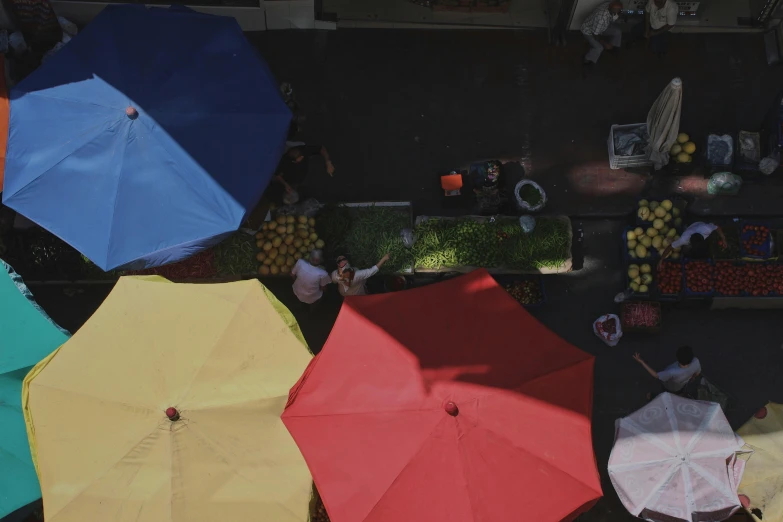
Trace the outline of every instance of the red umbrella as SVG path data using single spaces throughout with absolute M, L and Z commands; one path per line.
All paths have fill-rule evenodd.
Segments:
M 594 357 L 570 345 L 535 320 L 486 273 L 483 269 L 449 281 L 400 293 L 346 298 L 327 343 L 292 390 L 282 419 L 301 449 L 332 521 L 337 522 L 496 522 L 504 520 L 534 520 L 538 522 L 569 520 L 588 509 L 602 494 L 592 448 L 590 424 Z

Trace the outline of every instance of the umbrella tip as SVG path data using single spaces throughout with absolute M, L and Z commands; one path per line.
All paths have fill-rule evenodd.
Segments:
M 682 84 L 682 82 L 680 78 L 679 77 L 675 77 L 671 82 L 671 84 L 675 87 L 680 87 Z
M 450 401 L 445 404 L 444 408 L 447 413 L 452 416 L 457 416 L 459 412 L 459 410 L 457 406 L 454 402 Z
M 165 413 L 169 420 L 173 421 L 177 421 L 180 417 L 179 413 L 177 409 L 172 407 L 170 407 L 166 409 Z
M 130 106 L 125 109 L 125 112 L 129 119 L 136 119 L 138 116 L 138 112 L 134 107 Z
M 763 407 L 757 411 L 754 415 L 755 418 L 760 419 L 764 419 L 767 415 L 767 407 Z

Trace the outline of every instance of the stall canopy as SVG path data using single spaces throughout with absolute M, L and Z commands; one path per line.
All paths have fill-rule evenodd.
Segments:
M 617 421 L 615 443 L 610 455 L 608 466 L 609 476 L 621 501 L 631 514 L 651 522 L 719 521 L 727 519 L 740 508 L 737 490 L 744 468 L 744 460 L 737 458 L 743 444 L 742 439 L 734 433 L 719 405 L 713 402 L 691 400 L 664 392 L 641 409 Z
M 740 499 L 745 507 L 751 514 L 755 522 L 783 522 L 783 404 L 769 403 L 737 431 L 753 452 L 748 459 L 739 489 Z
M 292 390 L 282 419 L 303 453 L 329 516 L 335 522 L 400 522 L 534 520 L 540 522 L 570 520 L 588 508 L 602 495 L 592 447 L 591 416 L 594 357 L 572 346 L 536 321 L 483 270 L 451 280 L 399 293 L 346 298 L 327 343 Z
M 260 56 L 247 40 L 234 19 L 198 13 L 183 7 L 149 8 L 138 5 L 108 5 L 82 32 L 11 91 L 9 136 L 5 172 L 4 203 L 72 245 L 102 269 L 151 267 L 179 260 L 219 241 L 237 228 L 259 200 L 283 152 L 291 115 L 280 95 L 278 85 Z
M 290 312 L 257 280 L 212 285 L 174 284 L 155 276 L 121 278 L 103 304 L 71 340 L 34 368 L 24 380 L 25 417 L 40 480 L 47 522 L 76 522 L 110 520 L 114 522 L 211 522 L 264 520 L 282 522 L 307 522 L 312 483 L 304 460 L 280 419 L 289 391 L 312 357 Z
M 41 494 L 30 453 L 22 410 L 22 382 L 29 370 L 67 340 L 68 334 L 53 323 L 37 305 L 19 276 L 4 262 L 0 260 L 0 519 L 12 512 L 40 498 Z

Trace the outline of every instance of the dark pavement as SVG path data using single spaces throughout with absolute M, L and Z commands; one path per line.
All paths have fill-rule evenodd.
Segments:
M 601 214 L 623 216 L 631 212 L 641 190 L 677 190 L 697 197 L 701 178 L 658 177 L 608 170 L 606 140 L 611 124 L 642 122 L 652 101 L 673 76 L 682 76 L 685 90 L 682 127 L 697 138 L 714 129 L 757 129 L 783 81 L 783 68 L 767 67 L 759 35 L 675 35 L 669 55 L 661 62 L 639 48 L 605 56 L 587 79 L 581 77 L 582 42 L 576 41 L 564 49 L 548 46 L 542 33 L 519 31 L 341 31 L 333 32 L 273 32 L 251 35 L 280 81 L 291 81 L 307 116 L 304 138 L 327 145 L 337 168 L 334 180 L 315 168 L 309 178 L 316 196 L 323 201 L 412 200 L 416 215 L 455 214 L 469 209 L 445 208 L 436 174 L 482 158 L 518 159 L 521 165 L 513 175 L 525 173 L 543 184 L 550 199 L 547 212 L 578 216 Z M 623 288 L 619 237 L 624 220 L 575 219 L 579 269 L 568 275 L 544 277 L 549 303 L 532 314 L 570 343 L 597 356 L 594 410 L 594 446 L 606 497 L 580 521 L 635 521 L 621 506 L 605 473 L 616 419 L 642 406 L 655 383 L 631 357 L 636 350 L 656 369 L 671 363 L 678 345 L 692 344 L 706 375 L 732 397 L 727 416 L 736 429 L 768 400 L 783 402 L 778 373 L 783 364 L 783 324 L 777 311 L 709 310 L 701 304 L 664 308 L 663 331 L 655 336 L 627 334 L 616 348 L 606 347 L 592 332 L 591 324 L 601 314 L 618 311 L 612 297 Z M 103 285 L 79 288 L 84 292 L 68 297 L 61 287 L 32 287 L 40 304 L 63 326 L 74 331 L 91 315 L 111 288 Z M 322 348 L 339 309 L 340 300 L 332 288 L 327 305 L 314 316 L 300 310 L 290 290 L 290 280 L 263 281 L 295 314 L 313 351 Z M 780 210 L 775 202 L 783 192 L 778 179 L 748 186 L 754 197 L 715 201 L 701 198 L 690 208 L 718 214 L 730 200 L 735 214 L 752 213 L 751 205 L 762 205 L 768 215 Z
M 249 34 L 280 81 L 291 81 L 306 115 L 304 137 L 328 145 L 338 170 L 333 180 L 319 172 L 312 172 L 310 182 L 323 199 L 344 201 L 412 200 L 417 214 L 443 214 L 459 212 L 444 206 L 436 174 L 477 160 L 496 157 L 519 160 L 527 175 L 541 183 L 549 195 L 548 212 L 576 216 L 628 214 L 641 191 L 661 185 L 704 200 L 692 208 L 709 212 L 734 214 L 783 212 L 783 175 L 763 181 L 767 203 L 758 202 L 759 191 L 749 187 L 747 196 L 716 200 L 706 197 L 706 182 L 698 171 L 682 180 L 666 175 L 637 174 L 608 168 L 607 139 L 611 125 L 643 122 L 653 101 L 674 76 L 682 77 L 684 94 L 681 126 L 700 146 L 709 131 L 758 130 L 783 83 L 783 68 L 767 66 L 761 34 L 673 34 L 670 51 L 661 61 L 641 47 L 605 54 L 586 79 L 580 62 L 586 46 L 576 33 L 565 48 L 548 46 L 544 33 L 535 31 L 412 31 L 375 29 L 328 32 L 281 31 Z M 511 186 L 523 172 L 521 167 L 512 174 Z

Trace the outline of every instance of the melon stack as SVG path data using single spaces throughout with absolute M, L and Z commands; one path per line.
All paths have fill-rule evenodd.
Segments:
M 637 217 L 640 221 L 650 223 L 646 229 L 640 226 L 632 230 L 627 231 L 626 235 L 628 254 L 632 259 L 645 259 L 650 257 L 653 249 L 659 253 L 680 237 L 677 232 L 677 228 L 683 223 L 680 214 L 680 210 L 673 206 L 672 200 L 665 200 L 660 202 L 641 199 L 638 204 Z M 680 249 L 676 247 L 672 255 L 673 260 L 679 258 Z
M 692 163 L 692 156 L 696 151 L 696 145 L 690 139 L 689 135 L 685 133 L 680 133 L 677 138 L 677 142 L 670 148 L 670 154 L 675 161 L 679 163 Z
M 259 264 L 258 273 L 263 276 L 270 275 L 289 274 L 296 261 L 308 255 L 311 250 L 324 247 L 324 241 L 320 239 L 315 231 L 315 219 L 304 216 L 279 216 L 275 219 L 264 223 L 261 229 L 256 235 L 256 244 L 259 250 L 256 257 Z

